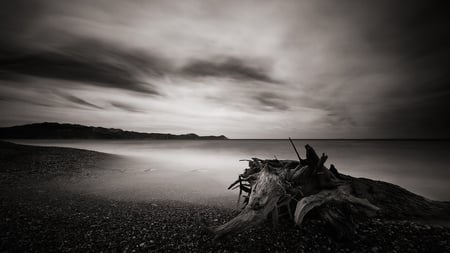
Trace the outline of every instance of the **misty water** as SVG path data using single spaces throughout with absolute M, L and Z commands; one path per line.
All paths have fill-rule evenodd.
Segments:
M 279 159 L 297 159 L 295 154 L 288 140 L 207 140 L 203 141 L 177 140 L 108 141 L 66 140 L 20 140 L 15 143 L 49 146 L 71 147 L 98 151 L 120 155 L 125 158 L 123 163 L 115 163 L 110 166 L 120 169 L 121 173 L 106 173 L 102 176 L 82 181 L 76 187 L 95 194 L 114 198 L 127 199 L 150 200 L 156 198 L 165 198 L 184 201 L 213 200 L 221 199 L 227 201 L 235 200 L 236 193 L 226 190 L 227 186 L 236 179 L 238 175 L 248 164 L 239 160 L 254 157 L 271 159 L 275 156 Z M 311 144 L 318 153 L 326 153 L 329 157 L 326 165 L 334 164 L 341 173 L 390 182 L 401 186 L 413 192 L 435 200 L 450 200 L 450 142 L 444 141 L 348 141 L 296 140 L 295 143 L 301 155 L 304 155 L 303 145 Z

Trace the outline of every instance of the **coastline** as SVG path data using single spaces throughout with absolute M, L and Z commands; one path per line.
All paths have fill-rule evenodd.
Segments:
M 213 242 L 212 237 L 204 228 L 201 221 L 211 226 L 216 226 L 224 223 L 236 215 L 237 211 L 215 206 L 160 199 L 149 202 L 137 201 L 115 200 L 92 195 L 75 193 L 56 187 L 51 182 L 65 178 L 74 179 L 93 176 L 108 170 L 107 164 L 120 162 L 121 157 L 104 153 L 79 149 L 50 147 L 39 147 L 0 142 L 1 206 L 0 251 L 127 251 L 196 252 L 273 251 L 286 252 L 290 251 L 303 252 L 344 252 L 361 251 L 382 252 L 386 251 L 409 252 L 444 252 L 449 250 L 450 229 L 442 226 L 431 226 L 409 221 L 371 219 L 358 225 L 354 240 L 347 242 L 336 242 L 328 238 L 326 231 L 319 221 L 312 221 L 299 228 L 287 224 L 277 228 L 266 226 L 256 228 L 218 242 Z

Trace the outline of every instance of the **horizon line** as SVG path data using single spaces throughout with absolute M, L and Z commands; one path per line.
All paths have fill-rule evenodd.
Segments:
M 399 140 L 404 141 L 450 141 L 450 138 L 290 138 L 293 140 L 307 140 L 316 141 L 314 140 L 321 141 L 352 141 L 356 140 L 365 141 L 395 141 Z M 229 138 L 226 140 L 289 140 L 289 138 Z
M 223 134 L 218 135 L 205 135 L 200 137 L 217 136 L 222 136 L 226 137 L 226 140 L 289 140 L 289 138 L 293 140 L 299 140 L 322 141 L 450 141 L 450 137 L 427 138 L 427 137 L 404 137 L 399 138 L 395 137 L 385 138 L 294 138 L 288 137 L 284 138 L 231 138 Z M 19 127 L 28 125 L 52 123 L 61 124 L 77 125 L 89 127 L 93 127 L 109 129 L 116 129 L 124 131 L 148 134 L 166 134 L 179 135 L 194 134 L 199 135 L 196 133 L 191 133 L 177 134 L 162 132 L 144 132 L 133 130 L 128 130 L 121 128 L 114 128 L 101 126 L 89 125 L 85 125 L 81 123 L 56 122 L 54 121 L 45 121 L 43 122 L 37 122 L 19 125 L 7 126 L 0 126 L 0 128 L 6 128 Z

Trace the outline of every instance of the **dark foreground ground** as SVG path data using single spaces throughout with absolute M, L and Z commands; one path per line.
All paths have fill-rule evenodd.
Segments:
M 268 224 L 214 243 L 211 235 L 203 229 L 200 219 L 212 226 L 224 223 L 236 215 L 236 211 L 218 207 L 163 200 L 148 202 L 118 201 L 67 191 L 61 182 L 70 182 L 79 178 L 93 176 L 99 171 L 106 170 L 108 162 L 118 162 L 121 158 L 105 154 L 83 150 L 24 146 L 0 142 L 0 252 L 63 252 L 67 251 L 84 252 L 260 252 L 450 252 L 450 228 L 434 225 L 427 225 L 406 221 L 391 221 L 375 219 L 360 223 L 353 238 L 344 242 L 337 242 L 329 238 L 326 230 L 319 221 L 310 221 L 301 229 L 288 224 L 274 229 Z

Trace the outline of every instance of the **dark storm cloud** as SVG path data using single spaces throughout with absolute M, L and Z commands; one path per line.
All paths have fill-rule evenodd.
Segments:
M 386 117 L 380 122 L 376 125 L 392 136 L 410 138 L 450 138 L 448 131 L 450 128 L 450 120 L 448 116 L 448 108 L 450 108 L 450 94 L 446 93 L 434 98 L 428 98 L 419 100 L 409 99 L 404 101 L 399 105 L 390 109 L 390 113 L 382 115 Z
M 19 0 L 15 1 L 2 1 L 0 4 L 0 46 L 6 41 L 14 44 L 21 43 L 22 35 L 28 33 L 33 27 L 33 22 L 42 14 L 43 8 L 42 4 L 35 0 Z M 3 54 L 8 52 L 2 52 Z
M 423 87 L 417 84 L 405 83 L 405 89 L 399 89 L 388 95 L 384 101 L 390 101 L 394 106 L 387 107 L 383 113 L 376 115 L 378 120 L 375 125 L 385 132 L 395 136 L 412 137 L 417 138 L 421 137 L 432 138 L 436 138 L 443 137 L 450 138 L 450 117 L 447 116 L 450 106 L 450 78 L 447 77 L 442 79 L 423 83 Z M 429 86 L 429 90 L 424 87 Z
M 209 61 L 203 60 L 199 60 L 193 61 L 188 64 L 182 69 L 182 73 L 189 76 L 200 77 L 215 77 L 230 78 L 243 81 L 258 81 L 272 83 L 279 83 L 279 82 L 271 78 L 267 70 L 261 67 L 257 67 L 257 64 L 253 65 L 244 61 L 245 60 L 234 58 L 229 58 L 218 62 L 214 60 Z
M 0 103 L 1 101 L 10 102 L 17 102 L 34 105 L 48 107 L 50 107 L 55 106 L 51 103 L 49 103 L 45 101 L 41 101 L 31 100 L 20 97 L 14 96 L 15 97 L 6 95 L 0 93 Z
M 328 34 L 338 30 L 343 36 L 332 42 L 330 56 L 340 56 L 327 62 L 340 71 L 327 73 L 330 77 L 324 86 L 334 92 L 324 92 L 313 84 L 311 89 L 306 91 L 311 97 L 300 98 L 303 106 L 326 111 L 328 116 L 325 121 L 332 125 L 347 125 L 351 130 L 353 126 L 367 126 L 369 130 L 363 134 L 378 137 L 450 137 L 450 117 L 445 117 L 450 107 L 450 75 L 448 70 L 450 65 L 450 2 L 446 1 L 427 2 L 423 1 L 357 1 L 351 0 L 338 2 L 320 1 L 314 9 L 326 23 L 322 26 L 329 29 Z M 318 77 L 315 81 L 324 82 Z
M 3 55 L 7 54 L 9 56 L 0 58 L 0 71 L 5 78 L 10 79 L 16 74 L 81 82 L 93 85 L 123 89 L 155 95 L 159 94 L 155 87 L 146 81 L 141 80 L 142 73 L 152 76 L 162 76 L 167 65 L 165 61 L 157 57 L 145 53 L 122 49 L 107 43 L 93 40 L 76 38 L 77 41 L 67 46 L 50 50 L 34 50 L 24 54 L 27 50 L 8 51 Z
M 388 1 L 383 8 L 386 20 L 382 27 L 377 31 L 366 29 L 364 33 L 367 37 L 367 40 L 375 50 L 387 52 L 398 61 L 398 71 L 402 72 L 404 76 L 403 80 L 386 94 L 386 101 L 391 101 L 392 105 L 379 115 L 377 125 L 385 134 L 417 137 L 424 136 L 429 137 L 450 136 L 450 118 L 446 116 L 450 107 L 450 74 L 449 70 L 450 62 L 450 1 L 435 1 L 431 3 L 424 1 L 409 2 L 405 5 L 396 1 Z
M 159 123 L 163 132 L 170 125 L 177 131 L 186 128 L 233 133 L 232 137 L 279 138 L 288 134 L 303 138 L 438 137 L 450 137 L 450 117 L 446 117 L 450 102 L 450 54 L 449 3 L 442 1 L 360 1 L 356 0 L 332 1 L 325 0 L 309 1 L 218 1 L 188 0 L 180 2 L 164 1 L 98 1 L 17 0 L 0 2 L 0 108 L 2 121 L 13 119 L 19 122 L 21 117 L 77 121 L 101 118 L 105 123 L 127 128 L 131 121 L 123 119 L 137 117 L 144 120 L 133 120 L 135 127 Z M 46 100 L 46 93 L 54 90 L 65 92 L 69 97 L 53 96 Z M 286 122 L 285 132 L 273 131 L 276 122 Z M 264 123 L 268 128 L 255 128 L 252 122 Z M 22 111 L 19 117 L 14 109 L 17 105 Z M 48 103 L 45 108 L 32 103 Z M 252 118 L 244 124 L 242 117 Z M 218 121 L 211 120 L 212 111 Z M 100 104 L 104 110 L 96 110 Z
M 142 73 L 154 76 L 162 75 L 166 66 L 166 62 L 147 52 L 138 52 L 121 45 L 68 33 L 65 28 L 61 29 L 50 28 L 44 21 L 50 16 L 58 14 L 52 12 L 53 1 L 19 0 L 15 1 L 3 1 L 0 5 L 0 79 L 22 81 L 24 75 L 79 82 L 92 85 L 117 88 L 155 95 L 159 94 L 155 87 L 142 79 Z M 58 27 L 56 18 L 53 27 Z

